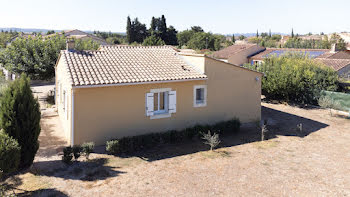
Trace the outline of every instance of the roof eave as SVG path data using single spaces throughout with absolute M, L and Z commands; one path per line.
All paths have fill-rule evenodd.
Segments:
M 141 82 L 127 83 L 123 83 L 105 84 L 87 85 L 78 85 L 76 86 L 72 85 L 73 89 L 91 88 L 109 87 L 123 86 L 134 85 L 144 85 L 149 84 L 166 83 L 181 82 L 194 81 L 198 81 L 205 80 L 209 79 L 207 77 L 203 77 L 203 78 L 184 79 L 175 80 L 171 80 L 155 81 Z

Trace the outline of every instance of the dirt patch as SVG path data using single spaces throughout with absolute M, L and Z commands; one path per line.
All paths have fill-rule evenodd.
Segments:
M 283 104 L 272 104 L 262 103 L 262 119 L 268 119 L 268 126 L 267 141 L 260 142 L 260 131 L 255 124 L 244 124 L 239 134 L 221 137 L 222 143 L 219 148 L 211 152 L 200 140 L 192 142 L 160 146 L 152 149 L 130 155 L 119 157 L 105 154 L 102 147 L 98 153 L 93 153 L 89 161 L 82 159 L 70 165 L 63 164 L 56 152 L 63 144 L 60 140 L 56 119 L 44 119 L 43 123 L 49 126 L 43 128 L 43 132 L 40 137 L 41 147 L 33 165 L 38 171 L 30 171 L 13 177 L 22 180 L 16 186 L 25 190 L 30 190 L 31 194 L 38 196 L 46 196 L 52 193 L 58 196 L 185 196 L 350 196 L 350 120 L 330 116 L 328 110 L 295 107 Z M 304 125 L 301 131 L 296 128 L 300 124 Z

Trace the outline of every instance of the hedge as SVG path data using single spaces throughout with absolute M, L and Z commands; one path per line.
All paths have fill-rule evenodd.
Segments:
M 240 128 L 241 124 L 238 118 L 231 119 L 233 120 L 219 122 L 213 125 L 198 125 L 179 131 L 172 130 L 170 131 L 156 133 L 152 133 L 143 135 L 125 137 L 109 141 L 106 142 L 106 151 L 112 154 L 129 153 L 142 150 L 146 148 L 151 148 L 161 144 L 177 143 L 186 140 L 191 140 L 196 137 L 200 137 L 200 132 L 205 132 L 209 130 L 213 131 L 219 134 L 232 133 L 238 132 Z

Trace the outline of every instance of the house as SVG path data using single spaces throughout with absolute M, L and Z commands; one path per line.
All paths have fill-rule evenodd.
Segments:
M 93 141 L 97 144 L 103 144 L 108 140 L 117 138 L 171 130 L 178 130 L 198 124 L 212 124 L 220 121 L 229 120 L 235 117 L 239 118 L 242 123 L 253 122 L 261 119 L 261 73 L 247 69 L 200 54 L 180 53 L 168 46 L 157 46 L 152 47 L 115 45 L 111 46 L 101 46 L 99 50 L 93 51 L 74 51 L 74 42 L 69 42 L 66 49 L 61 52 L 55 68 L 56 76 L 56 105 L 64 129 L 65 135 L 70 144 L 80 144 L 87 141 Z
M 235 44 L 233 45 L 213 53 L 213 57 L 229 63 L 241 66 L 246 63 L 249 63 L 248 58 L 248 57 L 256 54 L 261 52 L 261 51 L 265 50 L 265 47 L 258 46 L 257 44 Z
M 75 29 L 73 30 L 67 30 L 57 33 L 57 34 L 62 35 L 63 35 L 67 38 L 72 38 L 86 40 L 92 40 L 96 42 L 101 44 L 102 45 L 107 45 L 107 42 L 103 39 L 91 34 L 85 32 L 80 30 Z M 49 34 L 51 35 L 44 36 L 44 38 L 56 35 L 56 34 Z
M 257 65 L 261 64 L 266 57 L 273 56 L 278 56 L 289 53 L 294 52 L 310 55 L 308 56 L 316 61 L 321 62 L 327 66 L 333 69 L 338 73 L 339 77 L 346 78 L 350 78 L 350 51 L 337 51 L 335 45 L 333 45 L 331 50 L 327 49 L 306 49 L 284 48 L 267 48 L 263 51 L 255 55 L 248 57 L 250 62 Z

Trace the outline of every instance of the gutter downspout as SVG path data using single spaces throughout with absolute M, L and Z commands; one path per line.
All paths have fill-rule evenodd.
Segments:
M 71 104 L 72 102 L 71 109 L 71 146 L 75 145 L 74 144 L 74 90 L 72 87 L 71 91 L 72 95 L 71 93 Z

